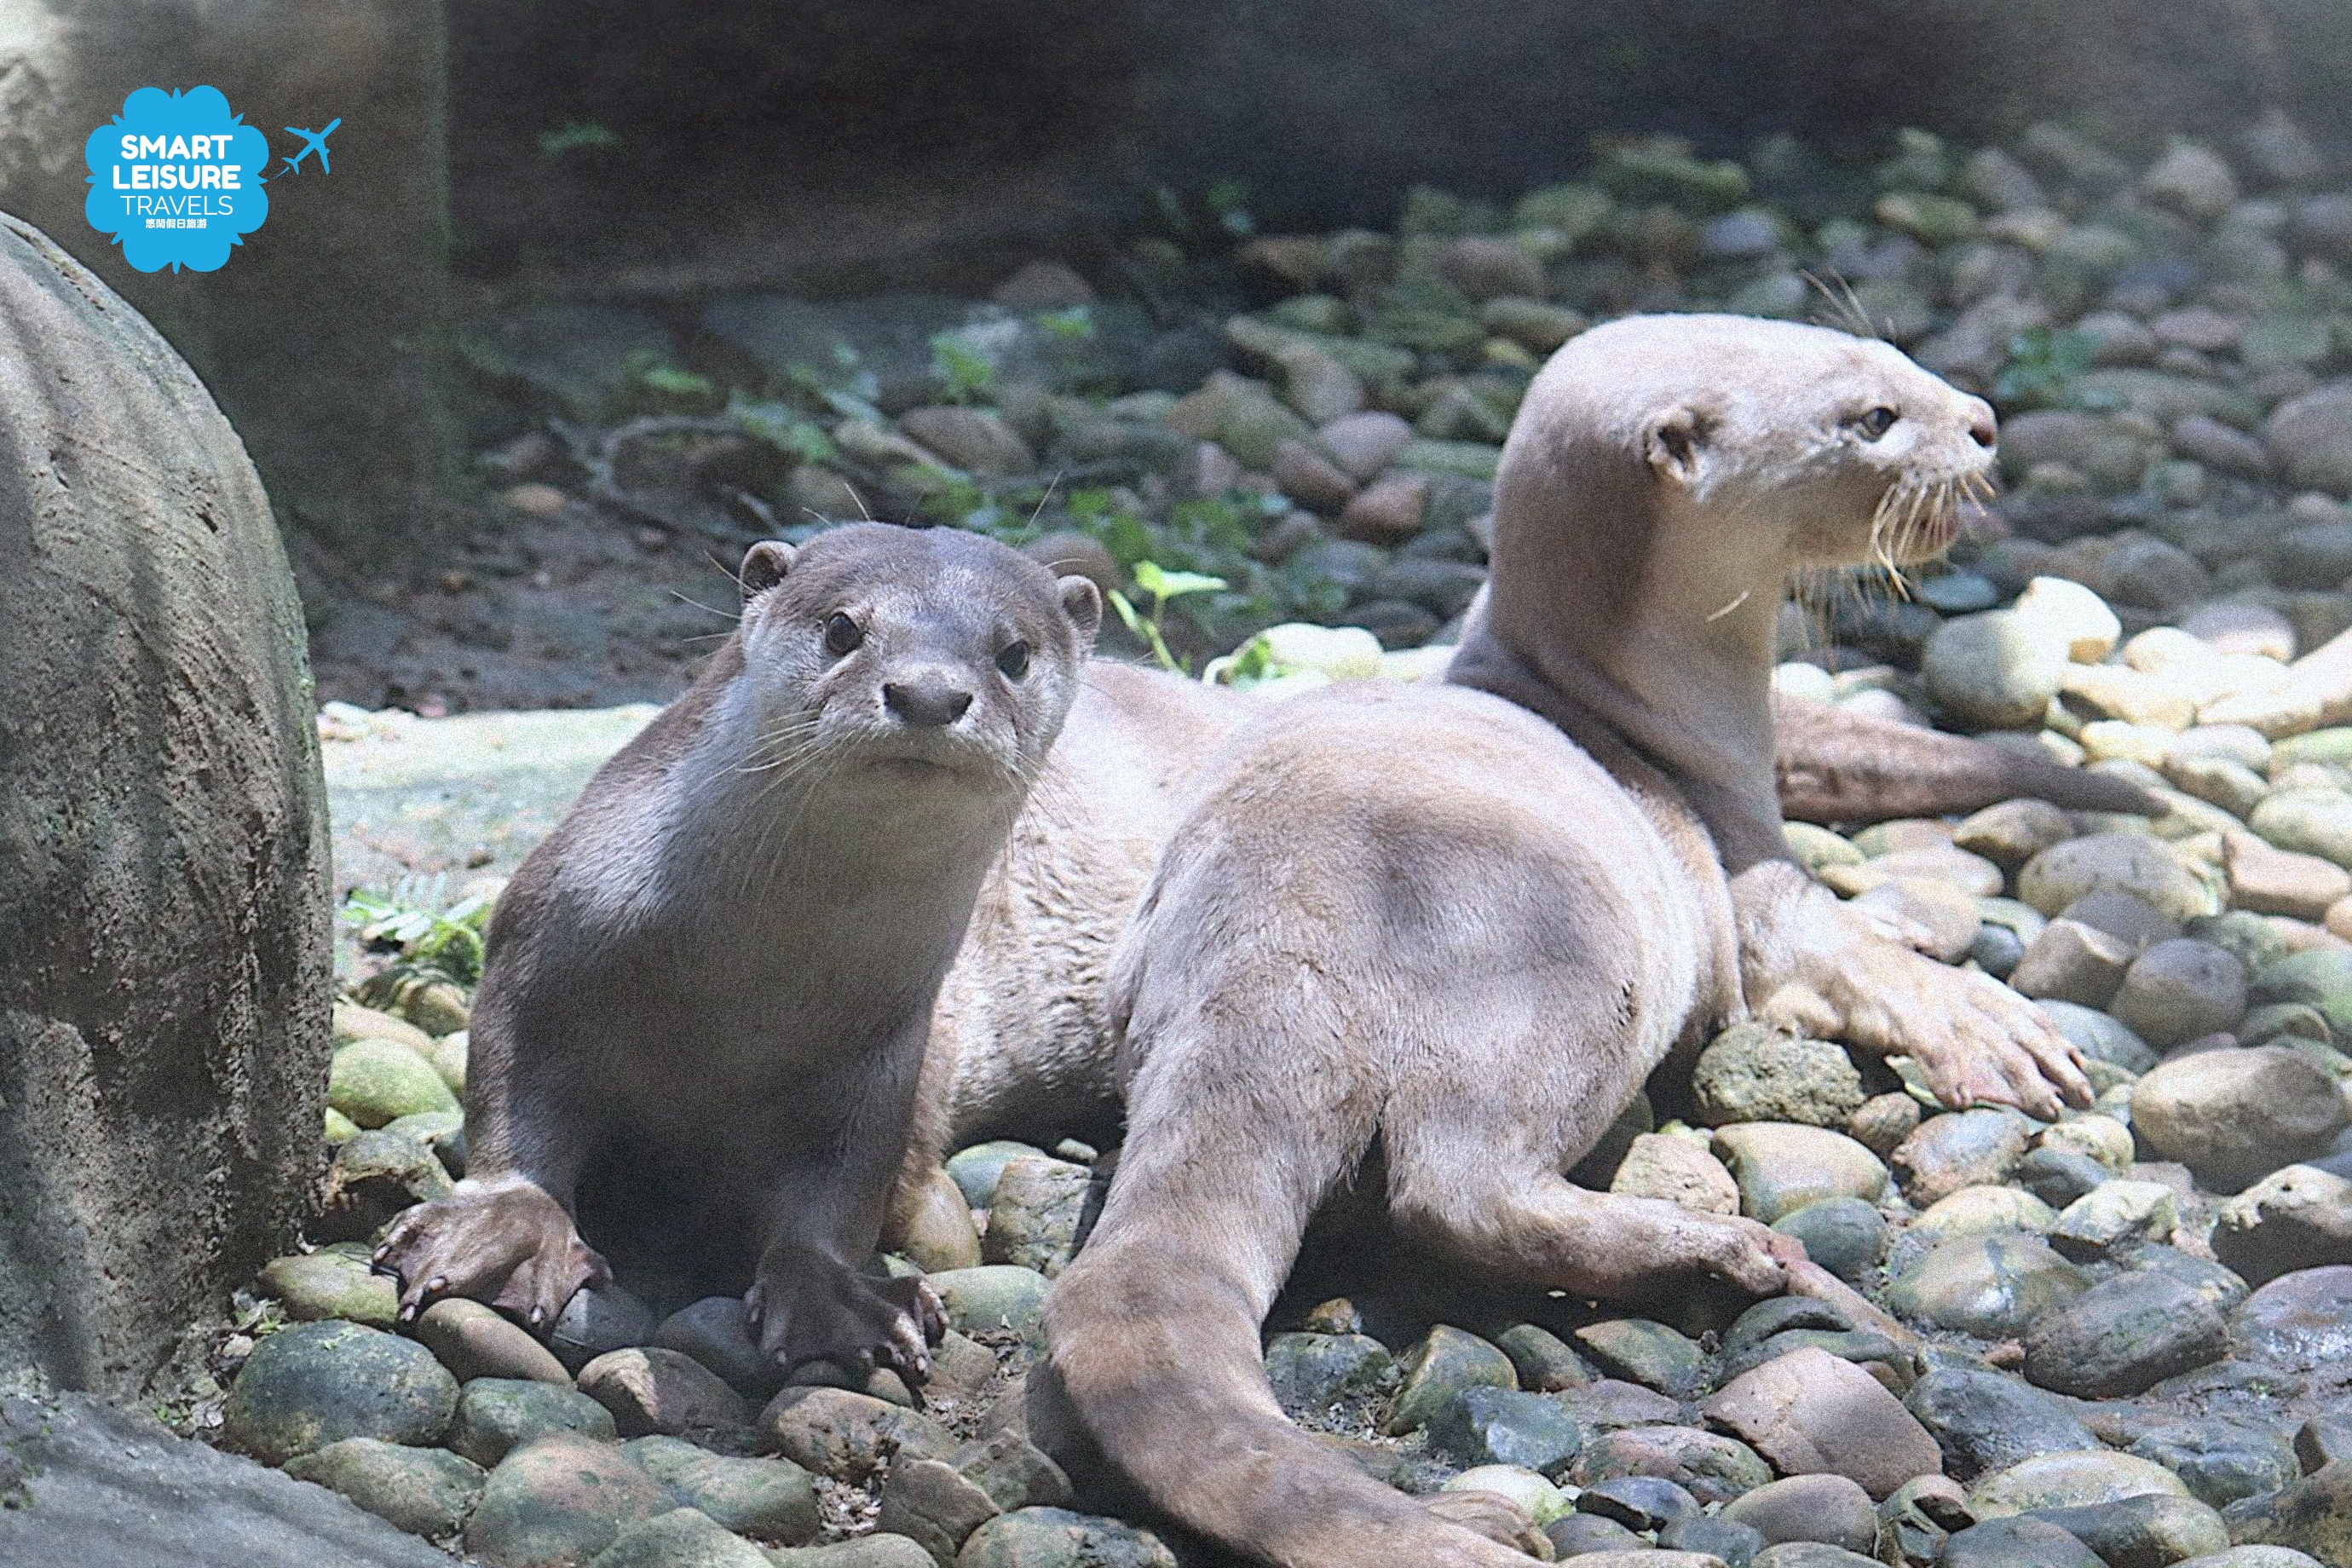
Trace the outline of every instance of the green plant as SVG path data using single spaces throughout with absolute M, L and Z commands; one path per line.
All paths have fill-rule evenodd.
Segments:
M 1195 573 L 1167 571 L 1155 562 L 1145 559 L 1135 563 L 1133 573 L 1139 589 L 1152 596 L 1151 614 L 1143 616 L 1126 594 L 1114 589 L 1108 595 L 1111 605 L 1130 632 L 1145 642 L 1159 663 L 1171 672 L 1189 674 L 1189 668 L 1170 650 L 1160 626 L 1170 600 L 1187 595 L 1221 591 L 1228 586 L 1226 579 Z
M 785 403 L 751 399 L 735 394 L 725 410 L 726 416 L 751 435 L 802 462 L 823 464 L 837 458 L 839 451 L 828 433 L 817 423 Z
M 621 139 L 614 132 L 594 121 L 572 120 L 556 129 L 540 132 L 536 139 L 539 149 L 544 156 L 552 158 L 577 152 L 609 150 L 620 146 Z
M 1041 312 L 1034 317 L 1035 323 L 1054 337 L 1071 342 L 1082 342 L 1094 337 L 1095 326 L 1087 305 L 1078 304 L 1062 310 Z
M 2091 367 L 2096 347 L 2086 334 L 2074 331 L 2036 327 L 2020 333 L 2010 344 L 2010 361 L 1997 376 L 1992 392 L 1996 401 L 2008 407 L 2047 407 L 2064 400 L 2071 382 Z
M 992 394 L 996 381 L 996 365 L 955 331 L 942 331 L 930 338 L 933 374 L 945 384 L 944 396 L 951 403 L 965 404 L 976 402 Z
M 468 988 L 478 982 L 485 955 L 485 935 L 490 911 L 488 900 L 472 895 L 437 911 L 417 897 L 415 889 L 402 885 L 384 896 L 356 889 L 348 897 L 343 910 L 363 948 L 397 950 L 398 958 L 387 973 L 404 978 L 449 982 Z

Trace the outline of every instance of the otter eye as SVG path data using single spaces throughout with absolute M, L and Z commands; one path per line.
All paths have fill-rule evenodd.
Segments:
M 1867 440 L 1874 441 L 1884 437 L 1898 420 L 1899 415 L 1895 409 L 1884 406 L 1873 408 L 1854 421 L 1855 426 Z
M 827 651 L 838 658 L 858 649 L 864 639 L 863 629 L 854 618 L 845 613 L 837 611 L 831 615 L 824 623 L 824 639 Z
M 1018 679 L 1024 676 L 1029 666 L 1031 651 L 1026 641 L 1014 641 L 1004 647 L 997 656 L 995 661 L 997 667 L 1007 678 Z

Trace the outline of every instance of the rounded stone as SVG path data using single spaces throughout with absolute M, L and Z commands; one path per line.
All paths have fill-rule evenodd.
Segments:
M 2185 938 L 2157 943 L 2134 960 L 2106 1011 L 2159 1050 L 2234 1027 L 2244 1014 L 2248 979 L 2244 965 L 2230 951 L 2191 939 Z
M 950 1157 L 945 1168 L 971 1207 L 985 1210 L 992 1204 L 996 1183 L 1006 1165 L 1015 1159 L 1024 1157 L 1045 1158 L 1045 1151 L 1026 1143 L 1005 1139 L 972 1145 Z
M 612 1415 L 604 1407 L 574 1388 L 555 1386 L 537 1380 L 480 1377 L 466 1384 L 459 1392 L 449 1444 L 451 1449 L 484 1468 L 495 1467 L 511 1451 L 551 1434 L 564 1433 L 606 1441 L 617 1436 Z
M 552 1353 L 530 1334 L 488 1306 L 463 1298 L 445 1298 L 425 1310 L 415 1324 L 414 1334 L 462 1382 L 481 1378 L 527 1379 L 569 1388 L 572 1378 Z
M 2018 1337 L 2042 1312 L 2065 1305 L 2090 1287 L 2089 1278 L 2036 1237 L 1998 1235 L 1944 1242 L 1905 1268 L 1887 1291 L 1887 1305 L 1907 1318 L 1993 1340 Z
M 652 1344 L 689 1356 L 748 1398 L 761 1400 L 771 1398 L 785 1385 L 785 1373 L 775 1359 L 762 1352 L 751 1336 L 741 1298 L 718 1295 L 693 1301 L 661 1321 L 653 1337 Z
M 1297 1332 L 1274 1335 L 1265 1353 L 1265 1374 L 1278 1404 L 1294 1417 L 1328 1415 L 1336 1405 L 1366 1404 L 1395 1388 L 1401 1379 L 1393 1356 L 1383 1344 L 1364 1335 Z
M 1617 1476 L 1653 1476 L 1675 1482 L 1703 1503 L 1726 1502 L 1774 1479 L 1770 1467 L 1748 1446 L 1733 1438 L 1691 1427 L 1674 1426 L 1638 1426 L 1588 1436 L 1570 1475 L 1571 1482 L 1583 1488 Z
M 2066 642 L 2016 611 L 1993 610 L 1945 621 L 1927 640 L 1920 666 L 1931 697 L 1969 729 L 2018 729 L 2038 724 L 2052 700 L 2057 696 L 2067 662 Z
M 329 1105 L 363 1129 L 378 1129 L 401 1117 L 425 1112 L 458 1110 L 457 1100 L 434 1066 L 414 1049 L 383 1039 L 362 1039 L 341 1047 L 332 1057 L 329 1083 Z
M 651 1343 L 658 1324 L 654 1313 L 633 1293 L 616 1283 L 599 1288 L 583 1288 L 574 1293 L 551 1331 L 550 1348 L 562 1363 L 574 1373 L 595 1358 L 610 1351 Z
M 1848 1133 L 1882 1159 L 1888 1155 L 1918 1126 L 1923 1117 L 1920 1103 L 1908 1093 L 1897 1091 L 1870 1097 L 1856 1110 L 1848 1125 Z
M 2104 1503 L 2141 1495 L 2189 1496 L 2186 1485 L 2163 1467 L 2131 1455 L 2098 1450 L 2043 1455 L 2029 1458 L 1983 1478 L 1969 1494 L 1969 1508 L 1981 1520 L 2049 1509 Z
M 1729 1215 L 1739 1212 L 1739 1189 L 1727 1169 L 1703 1146 L 1688 1137 L 1644 1132 L 1635 1137 L 1612 1177 L 1609 1190 L 1613 1194 L 1663 1199 L 1704 1213 Z
M 1113 1520 L 1081 1515 L 1061 1509 L 1027 1507 L 983 1522 L 965 1542 L 955 1561 L 955 1568 L 1177 1568 L 1177 1559 L 1168 1547 L 1149 1532 Z
M 2118 832 L 2095 834 L 2064 841 L 2037 854 L 2018 874 L 2018 897 L 2045 916 L 2057 918 L 2078 900 L 2096 891 L 2110 890 L 2133 894 L 2172 920 L 2186 920 L 2218 913 L 2219 905 L 2213 889 L 2189 870 L 2156 837 Z
M 1703 1120 L 1714 1127 L 1736 1122 L 1778 1121 L 1843 1130 L 1864 1100 L 1860 1074 L 1843 1048 L 1830 1042 L 1790 1036 L 1751 1021 L 1727 1028 L 1703 1051 L 1693 1070 L 1692 1086 Z
M 2352 1038 L 2352 952 L 2323 946 L 2275 958 L 2258 966 L 2248 989 L 2248 1002 L 2252 1007 L 2299 1005 L 2315 1009 L 2336 1037 Z
M 289 1475 L 334 1490 L 362 1509 L 411 1533 L 439 1542 L 454 1536 L 483 1490 L 486 1476 L 481 1467 L 452 1453 L 354 1436 L 290 1458 L 284 1467 Z
M 1756 1530 L 1769 1545 L 1792 1542 L 1822 1542 L 1864 1554 L 1875 1550 L 1878 1532 L 1877 1511 L 1866 1490 L 1846 1477 L 1831 1474 L 1794 1476 L 1765 1485 L 1725 1505 L 1721 1516 Z
M 1486 1464 L 1474 1467 L 1448 1479 L 1440 1489 L 1445 1491 L 1488 1491 L 1510 1500 L 1527 1512 L 1539 1529 L 1572 1510 L 1574 1504 L 1567 1494 L 1538 1472 L 1520 1466 L 1506 1464 Z
M 1862 1368 L 1814 1346 L 1793 1351 L 1737 1377 L 1702 1407 L 1709 1423 L 1735 1433 L 1785 1475 L 1835 1473 L 1854 1481 L 1874 1499 L 1885 1499 L 1906 1481 L 1940 1469 L 1941 1453 L 1932 1437 L 1890 1393 Z
M 1464 1390 L 1438 1412 L 1428 1426 L 1432 1448 L 1466 1466 L 1515 1466 L 1551 1479 L 1564 1472 L 1576 1456 L 1583 1436 L 1575 1422 L 1559 1404 L 1541 1394 L 1490 1386 L 1475 1386 Z
M 677 1509 L 622 1526 L 610 1545 L 590 1562 L 587 1568 L 770 1568 L 770 1558 L 755 1545 L 732 1533 L 691 1506 Z
M 1004 1331 L 1026 1334 L 1038 1325 L 1050 1282 L 1034 1269 L 1010 1265 L 985 1265 L 977 1268 L 946 1271 L 927 1277 L 942 1303 L 950 1327 L 961 1333 L 974 1336 Z
M 349 1437 L 372 1437 L 398 1445 L 436 1444 L 447 1431 L 458 1394 L 457 1383 L 422 1345 L 347 1321 L 322 1321 L 289 1328 L 263 1339 L 245 1363 L 223 1410 L 222 1446 L 273 1465 Z
M 1013 1265 L 1036 1270 L 1049 1279 L 1056 1275 L 1076 1253 L 1077 1237 L 1086 1208 L 1093 1173 L 1085 1166 L 1040 1155 L 1024 1155 L 1008 1162 L 1000 1173 L 993 1192 L 986 1231 L 982 1239 L 982 1260 L 989 1265 Z
M 2095 1286 L 2069 1303 L 2037 1318 L 2025 1336 L 2026 1374 L 2037 1385 L 2080 1396 L 2114 1398 L 2139 1394 L 2163 1379 L 2209 1363 L 2227 1352 L 2227 1330 L 2218 1310 L 2190 1287 L 2159 1274 L 2126 1274 Z
M 2022 1117 L 2008 1110 L 1980 1109 L 1928 1117 L 1892 1154 L 1889 1163 L 1911 1202 L 1928 1206 L 1964 1188 L 2006 1182 L 2024 1155 L 2031 1130 Z
M 2060 1401 L 2008 1375 L 1960 1367 L 1934 1369 L 1918 1380 L 1906 1396 L 1906 1406 L 1937 1441 L 1949 1472 L 1963 1480 L 2045 1454 L 2093 1450 L 2099 1447 L 2096 1437 Z
M 1463 1393 L 1476 1386 L 1517 1389 L 1517 1371 L 1503 1352 L 1484 1339 L 1440 1323 L 1407 1353 L 1401 1364 L 1402 1386 L 1382 1429 L 1392 1436 L 1413 1431 L 1432 1422 Z
M 2292 1365 L 2325 1366 L 2352 1358 L 2352 1266 L 2340 1265 L 2303 1269 L 2280 1276 L 2252 1292 L 2237 1311 L 2237 1324 L 2252 1355 Z
M 1979 1185 L 1961 1188 L 1937 1201 L 1910 1226 L 1909 1236 L 1931 1243 L 1968 1237 L 2006 1232 L 2044 1235 L 2050 1232 L 2059 1217 L 2050 1205 L 2028 1192 L 2007 1186 Z
M 304 1321 L 335 1319 L 352 1321 L 391 1331 L 397 1323 L 398 1289 L 393 1278 L 373 1272 L 366 1258 L 330 1248 L 308 1255 L 277 1258 L 265 1265 L 257 1281 L 257 1290 L 281 1302 L 289 1320 Z
M 713 1373 L 690 1357 L 656 1346 L 611 1351 L 585 1365 L 579 1374 L 579 1390 L 609 1411 L 622 1437 L 720 1430 L 749 1426 L 753 1408 Z
M 481 1498 L 466 1524 L 463 1538 L 467 1552 L 492 1568 L 578 1568 L 612 1544 L 624 1527 L 677 1508 L 677 1498 L 613 1445 L 569 1434 L 552 1434 L 513 1451 L 491 1472 Z
M 763 1445 L 814 1474 L 855 1484 L 860 1484 L 885 1466 L 893 1454 L 943 1459 L 955 1448 L 955 1440 L 944 1427 L 922 1415 L 869 1395 L 835 1388 L 793 1386 L 783 1390 L 761 1412 L 759 1430 Z
M 1580 1350 L 1609 1376 L 1622 1379 L 1675 1397 L 1686 1397 L 1696 1390 L 1706 1376 L 1706 1353 L 1696 1342 L 1668 1326 L 1647 1320 L 1626 1318 L 1603 1321 L 1578 1329 L 1573 1335 Z
M 2347 1105 L 2334 1078 L 2309 1056 L 2284 1045 L 2198 1052 L 2168 1060 L 2138 1080 L 2131 1089 L 2132 1126 L 2140 1142 L 2158 1158 L 2186 1163 L 2202 1183 L 2219 1191 L 2236 1192 L 2274 1170 L 2321 1153 L 2347 1121 Z
M 1716 1131 L 1712 1147 L 1739 1184 L 1743 1213 L 1768 1225 L 1806 1205 L 1836 1197 L 1853 1197 L 1874 1202 L 1885 1190 L 1886 1168 L 1874 1153 L 1854 1140 L 1829 1130 L 1787 1123 L 1758 1122 L 1726 1126 Z
M 1860 1281 L 1885 1256 L 1889 1236 L 1886 1221 L 1873 1204 L 1858 1198 L 1834 1198 L 1810 1205 L 1775 1221 L 1772 1229 L 1794 1237 L 1804 1244 L 1808 1258 L 1848 1282 Z

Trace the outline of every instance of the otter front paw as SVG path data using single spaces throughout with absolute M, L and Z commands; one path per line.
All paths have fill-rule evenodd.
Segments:
M 1497 1492 L 1478 1490 L 1440 1491 L 1422 1498 L 1422 1506 L 1441 1520 L 1470 1530 L 1489 1540 L 1542 1561 L 1552 1561 L 1550 1542 L 1518 1502 Z
M 930 1373 L 929 1346 L 940 1342 L 948 1328 L 942 1303 L 926 1281 L 919 1278 L 871 1279 L 826 1261 L 802 1257 L 764 1260 L 743 1302 L 762 1350 L 789 1373 L 810 1361 L 825 1361 L 862 1371 L 884 1366 L 912 1384 L 919 1384 Z
M 2087 1106 L 2095 1099 L 2077 1051 L 2042 1013 L 2019 994 L 1982 973 L 1954 969 L 1887 942 L 1875 942 L 1831 976 L 1779 990 L 1757 1010 L 1762 1019 L 1797 1030 L 1841 1038 L 1882 1055 L 1911 1057 L 1937 1098 L 1954 1110 L 1984 1104 L 2011 1105 L 2045 1120 L 2055 1119 L 2064 1104 Z
M 449 1196 L 411 1208 L 397 1217 L 372 1259 L 378 1271 L 397 1275 L 402 1286 L 399 1316 L 412 1321 L 434 1300 L 448 1294 L 470 1298 L 518 1314 L 537 1330 L 553 1323 L 578 1289 L 611 1281 L 606 1261 L 581 1238 L 567 1210 L 537 1184 L 519 1176 L 459 1183 Z

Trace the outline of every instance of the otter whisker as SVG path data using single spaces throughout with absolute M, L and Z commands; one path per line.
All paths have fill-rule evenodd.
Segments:
M 1707 615 L 1705 619 L 1710 623 L 1719 620 L 1732 613 L 1751 597 L 1752 590 L 1743 590 L 1739 595 L 1720 608 Z

